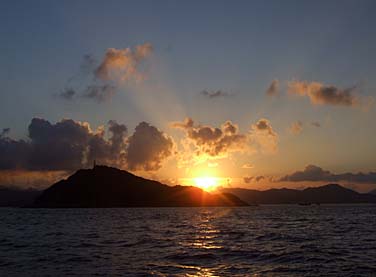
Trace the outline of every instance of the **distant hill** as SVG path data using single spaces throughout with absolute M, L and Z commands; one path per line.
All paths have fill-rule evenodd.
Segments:
M 271 189 L 263 191 L 249 189 L 235 188 L 231 188 L 223 189 L 222 192 L 231 193 L 250 204 L 286 204 L 309 203 L 376 203 L 376 195 L 359 193 L 336 184 L 329 184 L 324 186 L 308 188 L 302 190 L 288 189 L 284 188 L 280 189 Z
M 369 194 L 376 195 L 376 189 L 373 190 L 367 193 Z
M 235 196 L 230 193 L 211 194 L 195 187 L 181 186 L 168 186 L 161 183 L 136 176 L 128 172 L 114 168 L 105 166 L 96 166 L 92 169 L 80 170 L 65 180 L 59 181 L 47 189 L 38 197 L 34 203 L 33 207 L 51 207 L 55 208 L 66 207 L 166 207 L 178 206 L 176 207 L 201 206 L 246 206 L 247 204 Z
M 0 207 L 21 207 L 25 206 L 30 205 L 34 202 L 35 198 L 41 194 L 41 191 L 33 189 L 24 189 L 5 187 L 0 187 Z

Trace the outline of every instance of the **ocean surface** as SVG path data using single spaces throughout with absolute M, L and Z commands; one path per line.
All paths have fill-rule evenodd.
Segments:
M 279 276 L 376 276 L 376 206 L 368 205 L 329 205 L 313 206 L 276 205 L 268 206 L 233 208 L 130 208 L 108 209 L 34 209 L 0 208 L 0 276 Z

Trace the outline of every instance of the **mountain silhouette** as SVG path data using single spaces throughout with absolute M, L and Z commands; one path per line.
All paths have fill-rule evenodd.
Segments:
M 372 189 L 369 193 L 368 191 L 368 194 L 376 195 L 376 189 L 375 189 L 373 191 Z
M 309 203 L 376 203 L 376 195 L 359 193 L 336 184 L 329 184 L 324 186 L 307 188 L 303 190 L 289 189 L 285 188 L 279 189 L 271 189 L 263 191 L 239 188 L 230 188 L 222 189 L 222 192 L 234 194 L 244 201 L 250 204 L 286 204 Z
M 30 205 L 34 202 L 35 198 L 41 194 L 41 191 L 34 189 L 26 189 L 16 188 L 4 187 L 0 187 L 0 207 L 21 207 Z
M 94 166 L 94 169 L 81 169 L 65 180 L 61 180 L 45 190 L 35 201 L 33 207 L 48 207 L 52 208 L 69 207 L 167 207 L 214 206 L 247 206 L 247 204 L 234 195 L 226 193 L 211 194 L 195 187 L 187 186 L 168 186 L 156 181 L 149 180 L 115 168 L 104 166 Z

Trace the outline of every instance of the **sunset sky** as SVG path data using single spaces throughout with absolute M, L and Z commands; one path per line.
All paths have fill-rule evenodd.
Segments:
M 216 178 L 216 185 L 262 189 L 277 187 L 300 188 L 334 182 L 362 191 L 376 188 L 376 92 L 375 25 L 376 1 L 342 1 L 156 1 L 97 1 L 2 1 L 0 11 L 0 84 L 0 185 L 44 187 L 80 168 L 91 167 L 94 159 L 99 163 L 117 167 L 170 184 L 198 185 L 197 178 Z

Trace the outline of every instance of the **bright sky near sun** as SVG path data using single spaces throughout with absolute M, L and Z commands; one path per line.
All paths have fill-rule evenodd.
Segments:
M 376 70 L 375 1 L 342 1 L 46 1 L 2 1 L 0 12 L 0 31 L 2 35 L 0 46 L 0 81 L 2 85 L 0 97 L 0 184 L 40 184 L 43 177 L 49 182 L 79 168 L 91 165 L 93 159 L 172 184 L 196 185 L 209 190 L 219 186 L 236 186 L 259 188 L 288 186 L 297 187 L 334 181 L 352 184 L 359 190 L 366 190 L 376 183 L 376 139 L 376 110 L 373 103 L 376 96 Z

